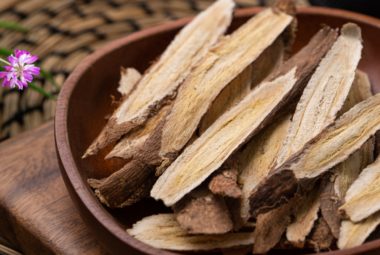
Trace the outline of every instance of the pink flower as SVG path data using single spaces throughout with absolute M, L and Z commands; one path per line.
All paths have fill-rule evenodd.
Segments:
M 38 75 L 41 69 L 35 66 L 30 63 L 34 63 L 38 58 L 37 56 L 31 56 L 30 53 L 22 50 L 15 50 L 15 56 L 12 55 L 7 58 L 10 63 L 10 66 L 2 66 L 8 72 L 0 72 L 0 79 L 3 78 L 4 80 L 2 84 L 3 87 L 6 86 L 13 88 L 17 85 L 20 91 L 24 87 L 28 87 L 27 82 L 31 82 L 33 79 L 33 75 Z

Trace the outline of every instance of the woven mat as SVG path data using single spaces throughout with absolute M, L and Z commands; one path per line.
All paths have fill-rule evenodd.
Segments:
M 29 29 L 31 33 L 25 34 L 0 28 L 0 46 L 12 49 L 17 49 L 29 51 L 34 55 L 38 55 L 40 63 L 44 69 L 52 73 L 59 86 L 63 84 L 65 80 L 77 64 L 89 54 L 112 41 L 136 31 L 177 19 L 195 15 L 209 6 L 214 0 L 97 0 L 0 0 L 0 19 L 18 22 Z M 30 89 L 19 90 L 0 87 L 0 141 L 4 140 L 27 130 L 38 126 L 54 117 L 56 102 L 50 99 L 45 98 L 40 94 Z M 272 5 L 275 0 L 236 0 L 237 8 L 243 8 L 267 5 Z M 57 94 L 55 87 L 48 81 L 40 77 L 35 77 L 35 83 L 48 91 Z M 297 0 L 297 5 L 308 5 L 308 0 Z

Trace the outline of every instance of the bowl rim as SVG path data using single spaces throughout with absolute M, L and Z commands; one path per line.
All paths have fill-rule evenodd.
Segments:
M 114 41 L 104 46 L 88 56 L 79 63 L 71 73 L 68 78 L 64 83 L 58 97 L 54 126 L 57 157 L 59 157 L 61 163 L 60 168 L 61 172 L 67 176 L 69 184 L 65 182 L 66 187 L 70 184 L 78 197 L 92 215 L 100 224 L 121 241 L 139 251 L 149 254 L 172 255 L 177 253 L 156 248 L 144 243 L 129 235 L 101 209 L 88 192 L 72 159 L 72 155 L 69 146 L 69 142 L 67 134 L 67 116 L 68 102 L 71 94 L 78 82 L 81 76 L 99 59 L 105 55 L 124 46 L 125 45 L 134 41 L 167 31 L 180 28 L 193 19 L 193 17 L 188 17 L 139 31 Z M 311 7 L 297 7 L 297 13 L 308 14 L 331 16 L 339 16 L 343 18 L 351 20 L 352 22 L 359 21 L 366 24 L 380 28 L 380 20 L 372 17 L 350 11 L 313 6 Z M 380 239 L 378 239 L 350 249 L 325 252 L 321 254 L 335 255 L 350 254 L 359 254 L 364 252 L 373 250 L 380 247 Z M 234 18 L 238 18 L 249 17 L 268 7 L 254 7 L 238 10 L 234 12 Z M 75 202 L 74 205 L 79 209 Z M 92 231 L 91 227 L 88 228 Z

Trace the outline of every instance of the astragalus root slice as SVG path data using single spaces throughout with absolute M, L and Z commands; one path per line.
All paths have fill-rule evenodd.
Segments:
M 161 199 L 169 207 L 197 186 L 222 165 L 227 158 L 267 124 L 271 122 L 278 112 L 302 91 L 321 59 L 331 47 L 336 37 L 336 32 L 328 28 L 324 28 L 313 38 L 309 44 L 272 74 L 255 89 L 248 94 L 245 98 L 220 117 L 206 132 L 185 150 L 158 180 L 152 189 L 151 196 L 157 199 Z
M 265 214 L 258 215 L 255 229 L 254 230 L 254 238 L 255 242 L 253 250 L 253 254 L 264 254 L 268 252 L 272 248 L 280 241 L 282 235 L 291 221 L 291 215 L 293 214 L 294 208 L 291 206 L 283 205 Z
M 287 240 L 293 244 L 294 246 L 302 248 L 306 239 L 306 237 L 310 232 L 314 226 L 314 222 L 318 219 L 318 213 L 320 204 L 319 199 L 319 191 L 320 185 L 315 185 L 313 189 L 310 191 L 305 200 L 298 210 L 295 216 L 294 222 L 291 223 L 286 230 L 286 234 Z
M 242 188 L 242 202 L 240 210 L 241 216 L 245 223 L 250 217 L 249 208 L 249 196 L 251 192 L 258 184 L 262 179 L 268 175 L 272 165 L 275 161 L 285 139 L 289 126 L 290 126 L 292 114 L 288 113 L 281 117 L 265 128 L 256 135 L 247 143 L 240 156 L 238 182 Z
M 118 208 L 122 208 L 128 206 L 129 206 L 141 200 L 142 199 L 150 197 L 150 191 L 152 188 L 157 179 L 158 178 L 153 176 L 145 182 L 140 188 L 138 188 L 132 196 L 122 204 L 118 206 Z M 95 194 L 101 202 L 107 205 L 108 206 L 107 202 L 101 195 L 98 190 L 98 189 L 102 182 L 102 180 L 90 179 L 89 178 L 88 182 L 91 187 L 91 188 L 95 189 Z
M 364 242 L 376 228 L 380 223 L 380 210 L 367 218 L 363 220 L 356 223 L 352 222 L 349 220 L 343 220 L 341 224 L 339 238 L 337 244 L 339 249 L 346 249 L 358 246 L 364 243 Z
M 127 230 L 127 233 L 137 239 L 153 247 L 168 250 L 187 251 L 210 250 L 221 249 L 242 246 L 253 245 L 253 234 L 244 232 L 238 233 L 231 233 L 216 235 L 190 235 L 186 230 L 182 229 L 174 214 L 160 214 L 147 217 L 134 224 L 132 228 Z
M 321 192 L 320 196 L 321 206 L 321 211 L 324 218 L 330 227 L 335 238 L 339 239 L 339 231 L 341 223 L 341 219 L 338 213 L 338 209 L 344 202 L 344 198 L 348 189 L 357 178 L 362 170 L 373 162 L 374 148 L 374 138 L 372 137 L 356 152 L 350 156 L 347 160 L 339 164 L 330 170 L 328 174 L 323 177 L 321 185 Z M 367 74 L 357 70 L 355 79 L 344 105 L 338 115 L 340 116 L 349 110 L 358 103 L 372 96 L 370 83 Z
M 304 148 L 295 154 L 286 162 L 270 175 L 264 179 L 252 193 L 250 202 L 251 212 L 254 215 L 272 210 L 282 204 L 286 204 L 293 198 L 304 197 L 308 191 L 312 188 L 316 180 L 323 174 L 336 165 L 346 160 L 349 156 L 360 148 L 376 131 L 380 129 L 380 95 L 376 95 L 358 104 L 322 132 L 311 141 L 304 146 Z
M 213 195 L 207 187 L 207 183 L 201 185 L 186 196 L 174 205 L 172 207 L 176 215 L 178 221 L 183 229 L 188 230 L 188 233 L 193 234 L 223 234 L 229 232 L 233 229 L 233 223 L 231 219 L 231 216 L 224 200 L 221 196 Z
M 178 87 L 189 74 L 193 66 L 199 62 L 224 33 L 231 22 L 234 4 L 233 0 L 219 0 L 197 16 L 190 23 L 184 27 L 170 44 L 157 62 L 146 72 L 133 91 L 122 103 L 113 114 L 106 126 L 84 154 L 84 157 L 95 154 L 109 144 L 131 130 L 145 123 L 150 117 L 154 116 L 161 107 L 175 98 L 176 91 Z
M 157 125 L 165 115 L 172 105 L 173 105 L 174 101 L 173 101 L 168 104 L 162 107 L 156 115 L 152 117 L 143 125 L 137 128 L 132 130 L 127 134 L 122 137 L 116 144 L 112 151 L 107 155 L 105 159 L 113 158 L 132 159 L 136 152 L 141 149 L 151 133 Z
M 134 156 L 133 160 L 126 165 L 120 170 L 108 177 L 99 188 L 99 191 L 111 207 L 115 207 L 127 200 L 139 186 L 143 184 L 146 179 L 150 177 L 154 170 L 158 166 L 156 174 L 162 173 L 178 155 L 191 138 L 196 130 L 202 117 L 207 111 L 222 89 L 226 86 L 260 55 L 282 32 L 291 22 L 293 18 L 277 9 L 269 8 L 253 17 L 233 33 L 222 40 L 212 48 L 198 65 L 194 68 L 189 76 L 181 86 L 173 106 L 159 123 L 141 148 Z M 294 8 L 294 1 L 288 1 Z
M 221 168 L 216 171 L 212 177 L 208 187 L 213 194 L 225 196 L 232 198 L 239 198 L 242 196 L 242 192 L 240 188 L 237 183 L 238 169 L 239 163 L 239 159 L 238 155 L 231 155 L 231 157 L 223 164 Z
M 119 86 L 117 90 L 124 96 L 130 94 L 133 88 L 138 82 L 141 78 L 141 74 L 134 68 L 127 68 L 121 67 L 121 78 L 119 82 Z
M 321 250 L 330 250 L 335 240 L 335 239 L 327 223 L 323 218 L 324 217 L 318 217 L 318 219 L 315 223 L 313 229 L 312 229 L 310 234 L 307 239 L 306 244 L 310 244 L 315 250 L 318 254 Z
M 339 212 L 343 218 L 349 219 L 353 222 L 358 222 L 368 217 L 380 209 L 380 157 L 378 157 L 374 163 L 370 165 L 365 169 L 361 173 L 348 190 L 345 197 L 345 204 L 339 208 Z
M 202 135 L 218 118 L 230 108 L 242 99 L 246 95 L 250 92 L 251 88 L 251 81 L 252 65 L 250 65 L 222 90 L 211 106 L 203 117 L 199 126 L 199 135 Z
M 221 115 L 238 102 L 246 95 L 250 92 L 251 88 L 253 88 L 265 79 L 268 75 L 282 64 L 284 58 L 285 52 L 284 37 L 281 35 L 250 65 L 226 87 L 225 87 L 212 104 L 210 108 L 203 117 L 199 129 L 200 135 L 218 119 Z M 286 39 L 292 42 L 292 39 L 288 38 Z
M 283 34 L 278 38 L 277 38 L 275 42 L 263 52 L 257 60 L 252 64 L 251 83 L 251 87 L 252 89 L 258 85 L 275 70 L 283 64 L 283 62 L 289 59 L 289 48 L 291 49 L 293 45 L 293 42 L 295 38 L 295 34 Z M 284 40 L 285 35 L 288 41 L 286 44 Z M 294 23 L 298 22 L 295 19 L 293 22 Z
M 337 114 L 342 107 L 349 92 L 355 76 L 355 71 L 361 56 L 362 45 L 360 28 L 356 24 L 348 23 L 341 29 L 341 34 L 325 57 L 321 62 L 315 73 L 306 87 L 299 102 L 291 125 L 288 134 L 277 161 L 277 165 L 281 165 L 293 154 L 298 151 L 310 140 L 322 131 L 324 128 L 335 120 Z

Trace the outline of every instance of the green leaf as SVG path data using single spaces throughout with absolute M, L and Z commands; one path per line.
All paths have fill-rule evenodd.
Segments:
M 21 25 L 17 23 L 5 20 L 1 20 L 0 18 L 0 27 L 2 27 L 18 31 L 25 33 L 28 33 L 29 31 L 28 29 Z

